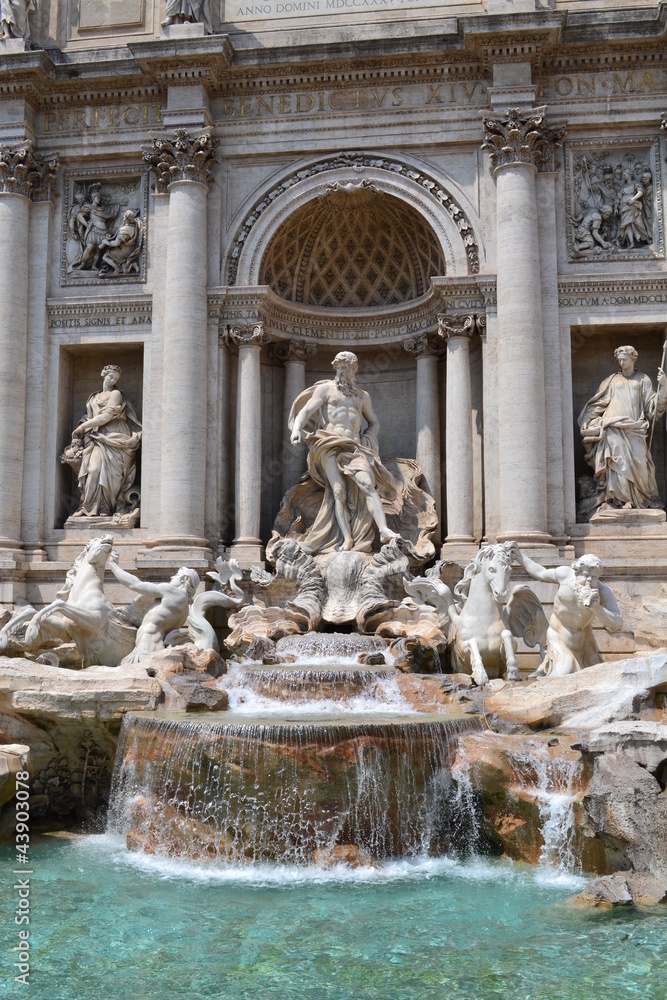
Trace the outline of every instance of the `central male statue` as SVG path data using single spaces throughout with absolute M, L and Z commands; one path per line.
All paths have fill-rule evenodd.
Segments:
M 376 525 L 383 544 L 399 536 L 388 528 L 382 500 L 393 501 L 397 495 L 397 484 L 379 459 L 378 440 L 379 424 L 368 393 L 358 387 L 356 380 L 358 363 L 356 354 L 341 351 L 333 360 L 335 379 L 320 381 L 300 394 L 293 403 L 289 418 L 292 444 L 306 442 L 309 448 L 308 470 L 313 480 L 324 488 L 324 498 L 317 516 L 302 547 L 311 554 L 338 550 L 371 551 Z

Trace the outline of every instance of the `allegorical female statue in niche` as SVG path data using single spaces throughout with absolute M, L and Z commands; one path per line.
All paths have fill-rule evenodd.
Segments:
M 595 394 L 586 404 L 578 419 L 588 463 L 593 467 L 598 503 L 589 505 L 602 511 L 616 508 L 639 509 L 663 507 L 657 488 L 654 463 L 648 445 L 650 427 L 667 409 L 667 378 L 661 368 L 658 373 L 658 389 L 654 391 L 650 377 L 635 370 L 637 351 L 629 344 L 616 349 L 614 353 L 620 370 L 604 380 Z
M 134 487 L 136 475 L 137 454 L 141 441 L 141 425 L 132 406 L 117 386 L 123 372 L 117 365 L 108 365 L 102 370 L 103 388 L 89 396 L 86 406 L 86 415 L 74 429 L 71 443 L 60 460 L 77 470 L 78 483 L 81 494 L 80 506 L 72 517 L 114 517 L 118 520 L 136 510 L 139 502 L 139 493 Z

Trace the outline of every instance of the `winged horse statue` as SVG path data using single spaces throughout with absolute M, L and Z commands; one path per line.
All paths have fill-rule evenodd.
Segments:
M 522 679 L 516 660 L 517 638 L 522 637 L 528 645 L 539 645 L 542 661 L 545 656 L 547 621 L 538 598 L 528 587 L 519 586 L 510 591 L 511 563 L 517 546 L 515 541 L 481 546 L 473 560 L 466 566 L 463 577 L 452 591 L 435 573 L 404 582 L 406 592 L 412 597 L 435 607 L 447 632 L 454 670 L 471 674 L 477 685 L 482 686 L 491 678 L 498 678 L 506 671 L 507 680 L 518 681 Z

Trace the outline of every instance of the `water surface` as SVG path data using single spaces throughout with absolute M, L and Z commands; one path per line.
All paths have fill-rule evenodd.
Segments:
M 273 1000 L 630 1000 L 667 999 L 667 907 L 650 910 L 580 911 L 567 903 L 584 881 L 506 862 L 421 859 L 391 862 L 381 869 L 323 871 L 295 866 L 248 866 L 237 868 L 172 862 L 127 852 L 121 839 L 109 835 L 74 838 L 35 838 L 31 843 L 31 973 L 29 990 L 13 982 L 7 958 L 15 941 L 12 850 L 2 847 L 2 947 L 4 957 L 0 996 L 36 1000 Z

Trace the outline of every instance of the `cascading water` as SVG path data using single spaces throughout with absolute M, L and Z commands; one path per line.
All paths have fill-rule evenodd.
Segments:
M 542 742 L 528 741 L 521 753 L 514 751 L 508 754 L 518 783 L 528 797 L 533 799 L 538 805 L 543 843 L 539 859 L 540 865 L 550 870 L 565 873 L 572 873 L 581 869 L 574 848 L 576 828 L 575 806 L 577 799 L 577 789 L 583 766 L 581 758 L 549 754 L 548 747 Z
M 413 716 L 398 720 L 375 715 L 353 721 L 344 716 L 294 721 L 231 719 L 223 721 L 127 716 L 121 732 L 111 798 L 110 829 L 128 834 L 128 843 L 137 850 L 173 856 L 216 859 L 230 863 L 272 861 L 310 863 L 315 851 L 343 844 L 354 844 L 379 859 L 446 851 L 446 824 L 442 823 L 444 785 L 440 779 L 451 765 L 453 742 L 458 733 L 479 727 L 478 719 Z
M 233 664 L 218 685 L 228 693 L 230 709 L 236 713 L 251 715 L 292 711 L 300 713 L 329 713 L 343 710 L 350 713 L 366 713 L 377 710 L 406 713 L 412 708 L 401 693 L 394 668 L 369 668 L 355 664 L 347 665 L 311 664 L 279 667 L 263 667 L 252 664 Z

